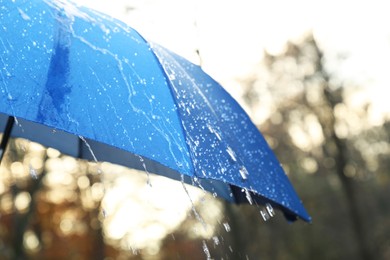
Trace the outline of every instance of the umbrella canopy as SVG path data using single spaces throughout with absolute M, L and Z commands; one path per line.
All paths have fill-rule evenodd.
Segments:
M 118 21 L 89 9 L 64 1 L 21 0 L 23 1 L 5 1 L 0 9 L 0 61 L 1 65 L 0 82 L 0 128 L 7 129 L 11 136 L 25 137 L 77 157 L 111 162 L 148 171 L 191 183 L 233 202 L 269 203 L 283 211 L 289 219 L 301 218 L 310 222 L 310 218 L 279 163 L 262 136 L 238 103 L 215 81 L 194 64 L 158 45 L 149 43 L 133 29 Z M 16 124 L 12 129 L 14 119 Z

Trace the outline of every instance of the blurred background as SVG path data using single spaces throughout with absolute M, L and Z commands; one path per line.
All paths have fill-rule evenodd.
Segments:
M 0 168 L 0 259 L 321 259 L 390 259 L 390 117 L 388 69 L 390 65 L 390 20 L 384 1 L 299 1 L 211 0 L 186 1 L 172 0 L 161 1 L 153 0 L 79 0 L 78 4 L 89 6 L 122 20 L 137 30 L 149 40 L 159 43 L 198 64 L 224 86 L 244 107 L 272 147 L 313 219 L 311 225 L 300 221 L 288 224 L 280 212 L 273 218 L 264 223 L 258 208 L 247 205 L 231 205 L 191 186 L 186 186 L 168 179 L 106 163 L 94 163 L 77 160 L 27 140 L 13 139 Z

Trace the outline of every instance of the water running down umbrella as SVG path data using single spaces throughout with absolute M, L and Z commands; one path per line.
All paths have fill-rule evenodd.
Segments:
M 148 42 L 133 29 L 115 19 L 65 1 L 34 1 L 7 2 L 0 10 L 0 21 L 2 25 L 0 37 L 0 49 L 2 68 L 0 80 L 0 126 L 3 130 L 11 118 L 17 118 L 18 125 L 9 131 L 11 136 L 26 138 L 57 149 L 66 154 L 89 160 L 97 159 L 151 172 L 187 182 L 203 188 L 229 201 L 272 206 L 265 209 L 268 215 L 273 214 L 272 207 L 282 210 L 288 219 L 292 220 L 298 217 L 310 222 L 310 218 L 275 156 L 249 117 L 233 98 L 216 82 L 199 67 L 159 45 Z M 10 137 L 4 134 L 2 144 Z

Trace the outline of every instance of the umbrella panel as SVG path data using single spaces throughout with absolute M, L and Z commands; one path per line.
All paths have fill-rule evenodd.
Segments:
M 47 147 L 51 147 L 56 149 L 63 153 L 74 157 L 91 161 L 104 161 L 120 165 L 139 170 L 145 171 L 167 177 L 179 181 L 183 181 L 208 191 L 214 193 L 228 201 L 234 202 L 235 200 L 230 186 L 220 181 L 213 180 L 197 179 L 195 182 L 191 177 L 179 173 L 164 165 L 144 157 L 138 156 L 121 149 L 105 144 L 89 139 L 74 135 L 64 131 L 54 129 L 43 125 L 19 118 L 15 119 L 15 123 L 10 133 L 10 137 L 19 138 L 24 138 L 41 144 Z M 5 129 L 10 117 L 0 112 L 0 130 Z M 3 143 L 8 136 L 3 135 L 1 139 Z

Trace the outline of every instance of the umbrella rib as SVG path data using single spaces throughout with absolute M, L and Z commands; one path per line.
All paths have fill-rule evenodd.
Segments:
M 2 159 L 3 157 L 8 143 L 13 126 L 14 126 L 15 118 L 11 116 L 9 116 L 7 121 L 5 129 L 1 140 L 0 147 L 0 165 L 2 161 Z
M 203 92 L 198 86 L 195 82 L 193 78 L 190 76 L 186 70 L 182 69 L 180 64 L 173 58 L 172 59 L 175 64 L 181 71 L 191 83 L 194 88 L 196 89 L 198 93 L 202 98 L 216 118 L 217 120 L 218 118 L 218 116 L 212 105 L 210 103 L 208 99 L 204 94 Z M 165 53 L 163 54 L 170 57 L 172 57 L 172 55 L 166 51 L 162 49 L 160 50 Z M 166 70 L 163 67 L 163 71 L 167 74 Z M 169 80 L 169 75 L 166 75 L 168 78 Z M 175 86 L 172 87 L 175 89 Z M 157 55 L 156 55 L 157 57 L 159 56 Z M 173 85 L 172 82 L 171 85 Z
M 181 68 L 180 64 L 173 58 L 172 59 L 175 64 L 180 70 L 180 72 L 185 74 L 184 75 L 190 80 L 191 85 L 196 89 L 198 94 L 202 97 L 203 100 L 209 108 L 214 117 L 215 121 L 218 122 L 218 126 L 220 120 L 218 115 L 203 92 L 196 83 L 191 77 L 185 70 Z M 163 60 L 159 58 L 159 56 L 153 49 L 158 47 L 160 52 L 161 51 L 167 56 L 172 57 L 172 55 L 163 49 L 159 49 L 161 48 L 159 46 L 149 42 L 151 46 L 152 52 L 157 59 L 159 62 L 160 60 L 160 66 L 167 79 L 169 79 L 169 74 L 166 67 L 163 66 Z M 172 95 L 176 102 L 177 102 L 177 100 L 175 92 L 177 92 L 178 91 L 176 87 L 171 80 L 167 80 L 168 84 L 169 84 Z M 195 177 L 201 177 L 197 174 L 196 170 L 196 166 L 193 164 L 196 159 L 192 153 L 192 152 L 189 153 L 192 158 L 192 165 L 194 172 Z M 186 139 L 192 137 L 189 137 L 182 122 L 181 126 L 184 134 L 186 137 Z M 191 149 L 188 143 L 186 141 L 187 147 L 188 148 L 190 152 L 191 151 Z M 229 183 L 229 188 L 231 189 L 230 185 L 235 185 L 231 183 Z M 218 182 L 218 179 L 214 179 L 217 180 Z
M 178 106 L 176 96 L 175 96 L 173 83 L 169 80 L 169 76 L 161 61 L 159 57 L 153 49 L 153 45 L 151 42 L 147 42 L 142 36 L 139 37 L 143 38 L 146 43 L 149 44 L 152 55 L 156 58 L 157 61 L 159 61 L 158 64 L 162 72 L 166 78 L 167 79 L 167 83 L 169 87 L 169 90 L 173 98 L 176 105 Z M 185 142 L 188 153 L 189 151 L 189 156 L 190 156 L 192 160 L 190 161 L 191 167 L 195 176 L 196 170 L 196 168 L 193 161 L 194 158 L 188 143 L 186 142 Z M 187 139 L 187 134 L 184 126 L 182 121 L 180 124 L 180 125 L 182 132 L 186 139 Z

